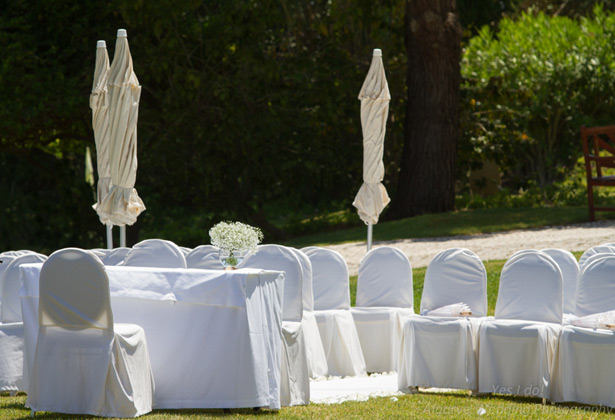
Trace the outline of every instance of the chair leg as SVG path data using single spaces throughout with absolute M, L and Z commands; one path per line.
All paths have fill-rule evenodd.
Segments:
M 591 221 L 595 221 L 594 199 L 593 194 L 593 187 L 589 184 L 587 188 L 588 194 L 588 199 L 589 219 Z

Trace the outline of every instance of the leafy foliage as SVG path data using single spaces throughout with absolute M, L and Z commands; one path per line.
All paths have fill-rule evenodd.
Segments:
M 375 5 L 367 1 L 312 2 L 257 0 L 241 2 L 217 1 L 134 1 L 84 2 L 19 0 L 8 3 L 0 17 L 0 42 L 8 47 L 0 71 L 0 158 L 11 164 L 17 154 L 28 160 L 35 149 L 54 156 L 69 171 L 76 174 L 83 172 L 85 145 L 93 146 L 89 100 L 93 72 L 96 40 L 105 39 L 112 58 L 116 28 L 127 28 L 135 71 L 143 88 L 139 111 L 137 188 L 147 207 L 134 229 L 140 238 L 163 236 L 189 246 L 208 242 L 207 231 L 218 220 L 237 219 L 262 227 L 271 241 L 285 234 L 276 227 L 276 222 L 314 217 L 323 212 L 348 208 L 361 183 L 362 149 L 358 93 L 370 63 L 372 48 L 382 47 L 391 90 L 403 92 L 404 69 L 403 36 L 403 1 L 385 1 Z M 56 194 L 69 197 L 86 225 L 100 232 L 97 245 L 102 245 L 104 231 L 91 207 L 92 196 L 81 175 L 60 186 L 52 183 L 53 173 L 42 172 L 42 166 L 14 166 L 20 181 L 1 199 L 0 208 L 13 208 L 14 218 L 4 220 L 7 229 L 19 222 L 24 211 L 67 219 L 65 211 L 25 197 L 36 197 L 41 176 L 49 179 Z M 391 128 L 387 136 L 387 163 L 392 169 L 386 183 L 395 181 L 396 157 L 402 143 L 403 95 L 394 95 L 390 113 Z M 21 239 L 34 245 L 43 226 L 32 224 L 33 233 Z M 90 247 L 77 232 L 72 232 L 71 242 Z M 6 236 L 0 240 L 0 248 L 16 247 Z M 77 195 L 72 190 L 86 191 Z
M 611 48 L 615 39 L 615 15 L 597 7 L 592 17 L 578 20 L 558 16 L 550 17 L 542 13 L 524 13 L 517 19 L 506 18 L 501 21 L 496 35 L 486 26 L 470 42 L 463 57 L 464 97 L 467 112 L 464 116 L 465 161 L 467 166 L 485 158 L 495 159 L 504 171 L 510 186 L 514 188 L 526 187 L 533 179 L 541 188 L 561 179 L 581 154 L 579 127 L 612 123 L 615 118 L 614 108 L 615 80 L 615 54 Z

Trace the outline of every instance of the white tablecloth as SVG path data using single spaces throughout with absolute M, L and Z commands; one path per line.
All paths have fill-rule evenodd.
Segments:
M 280 408 L 280 366 L 283 284 L 284 275 L 280 272 L 245 269 L 233 271 L 219 271 L 196 269 L 168 269 L 141 267 L 108 266 L 107 271 L 109 277 L 114 323 L 136 323 L 145 329 L 155 383 L 155 408 L 222 408 L 261 407 Z M 38 280 L 42 264 L 24 264 L 21 268 L 22 287 L 20 291 L 25 326 L 27 367 L 32 363 L 38 329 Z

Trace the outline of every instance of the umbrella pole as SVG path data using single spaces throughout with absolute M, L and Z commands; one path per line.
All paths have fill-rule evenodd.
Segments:
M 112 225 L 110 224 L 106 225 L 104 226 L 106 226 L 107 242 L 107 248 L 109 249 L 113 249 L 113 244 L 112 229 Z
M 367 252 L 371 251 L 372 243 L 373 225 L 370 223 L 368 223 L 367 238 Z
M 126 247 L 126 227 L 127 226 L 123 225 L 121 226 L 120 227 L 120 246 L 122 247 Z

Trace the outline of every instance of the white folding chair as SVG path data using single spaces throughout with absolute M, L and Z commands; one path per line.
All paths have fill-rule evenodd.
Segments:
M 567 324 L 561 330 L 556 360 L 554 364 L 552 400 L 556 402 L 570 401 L 586 404 L 615 407 L 615 367 L 612 362 L 615 351 L 615 336 L 612 329 L 601 328 L 598 324 L 595 329 Z M 590 317 L 605 312 L 615 310 L 615 254 L 606 254 L 586 264 L 577 286 L 576 314 L 582 317 Z
M 366 366 L 354 320 L 350 309 L 349 276 L 347 264 L 342 255 L 335 251 L 323 248 L 315 248 L 307 251 L 313 270 L 314 311 L 326 357 L 330 375 L 337 376 L 361 376 L 366 374 Z
M 20 283 L 20 265 L 30 263 L 41 263 L 47 259 L 46 255 L 31 252 L 22 254 L 14 258 L 0 277 L 2 296 L 0 335 L 0 391 L 8 391 L 12 393 L 28 390 L 28 378 L 25 360 L 25 335 L 19 295 Z
M 123 262 L 125 257 L 130 250 L 130 248 L 126 247 L 117 247 L 119 248 L 114 248 L 108 253 L 103 257 L 101 259 L 105 266 L 114 266 L 121 265 Z
M 160 239 L 147 239 L 135 244 L 127 253 L 124 258 L 122 265 L 129 266 L 168 268 L 187 268 L 186 264 L 186 260 L 183 253 L 179 247 L 171 241 Z
M 282 355 L 280 401 L 282 406 L 309 404 L 309 378 L 306 343 L 301 324 L 303 316 L 303 300 L 302 296 L 303 280 L 303 271 L 299 260 L 292 249 L 280 245 L 268 244 L 259 246 L 256 253 L 249 256 L 242 264 L 242 268 L 257 268 L 285 272 L 282 322 L 284 347 Z
M 606 243 L 608 244 L 603 244 L 594 246 L 589 248 L 583 253 L 579 259 L 578 263 L 581 270 L 582 270 L 585 264 L 586 260 L 596 254 L 602 253 L 606 253 L 615 254 L 615 244 L 611 243 Z
M 328 368 L 327 361 L 314 312 L 313 281 L 313 269 L 309 258 L 305 253 L 297 249 L 291 248 L 295 253 L 301 264 L 303 275 L 303 286 L 302 290 L 303 310 L 303 316 L 301 324 L 306 345 L 306 349 L 308 362 L 308 370 L 310 378 L 319 378 L 328 376 Z
M 563 315 L 562 273 L 556 262 L 544 252 L 536 251 L 525 253 L 509 258 L 501 271 L 498 296 L 495 311 L 495 319 L 486 319 L 480 324 L 479 343 L 479 392 L 533 396 L 545 399 L 550 397 L 550 391 L 552 367 Z
M 194 268 L 207 269 L 222 270 L 225 269 L 219 259 L 219 249 L 212 245 L 201 245 L 194 248 L 186 257 L 187 268 Z
M 351 308 L 368 372 L 388 372 L 397 371 L 402 331 L 402 318 L 414 314 L 413 299 L 412 267 L 406 255 L 399 249 L 387 246 L 371 249 L 365 256 L 360 263 L 357 283 L 356 306 Z
M 53 253 L 44 264 L 40 274 L 39 329 L 33 367 L 30 378 L 27 402 L 33 413 L 37 411 L 49 411 L 63 413 L 88 414 L 107 417 L 135 417 L 151 411 L 154 392 L 154 386 L 144 330 L 135 324 L 114 324 L 110 301 L 109 282 L 104 266 L 98 257 L 87 251 L 74 248 L 66 248 Z
M 549 248 L 540 250 L 553 258 L 560 268 L 562 272 L 563 286 L 563 311 L 565 320 L 574 317 L 576 303 L 575 303 L 577 280 L 579 273 L 579 265 L 573 254 L 569 251 L 564 249 Z
M 427 267 L 422 295 L 420 313 L 428 316 L 412 316 L 405 318 L 403 326 L 403 336 L 398 379 L 399 389 L 411 387 L 431 387 L 478 390 L 478 332 L 481 321 L 487 314 L 487 272 L 481 260 L 473 251 L 461 248 L 453 248 L 441 252 L 434 257 Z M 471 315 L 466 315 L 459 312 L 457 303 L 464 303 L 471 311 Z M 429 316 L 430 311 L 446 314 L 450 310 L 450 316 Z

